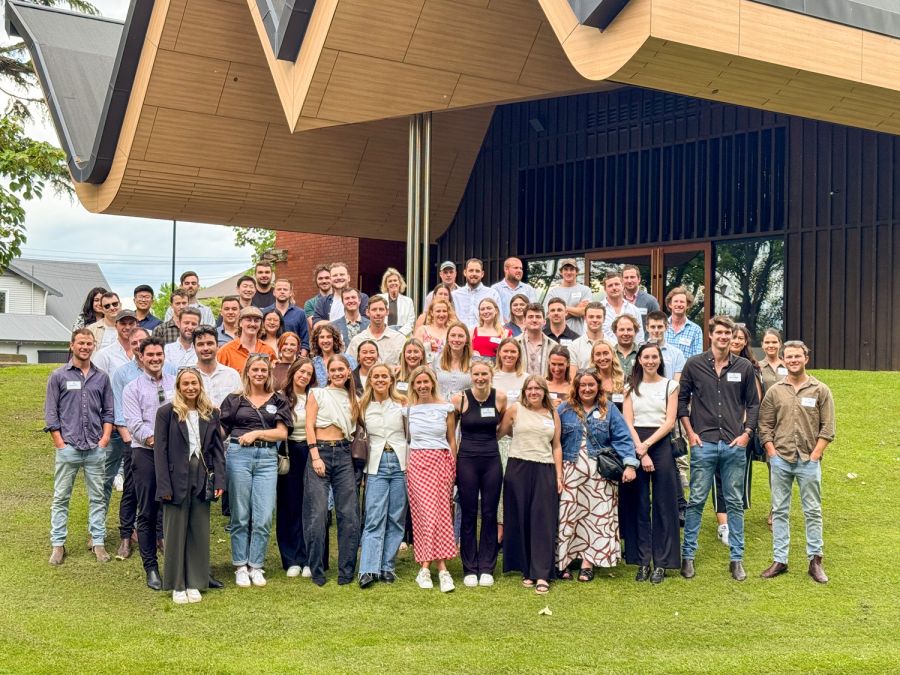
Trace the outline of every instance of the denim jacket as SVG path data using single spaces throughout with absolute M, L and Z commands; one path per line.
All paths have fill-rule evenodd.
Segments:
M 601 447 L 611 447 L 627 466 L 638 467 L 640 463 L 636 456 L 633 441 L 623 416 L 613 404 L 607 404 L 607 416 L 600 418 L 597 405 L 586 413 L 586 423 L 589 429 L 586 444 L 588 455 L 592 459 L 596 458 Z M 575 461 L 578 456 L 582 440 L 585 433 L 585 425 L 567 401 L 558 407 L 562 428 L 561 437 L 563 461 Z

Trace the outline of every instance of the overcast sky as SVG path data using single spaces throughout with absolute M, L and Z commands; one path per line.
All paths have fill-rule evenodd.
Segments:
M 131 297 L 133 288 L 140 283 L 149 283 L 156 289 L 171 277 L 172 222 L 89 213 L 74 197 L 56 196 L 47 192 L 41 200 L 25 203 L 28 240 L 22 252 L 22 256 L 63 260 L 98 262 L 112 289 L 126 297 Z M 239 248 L 234 245 L 233 227 L 178 222 L 176 252 L 176 276 L 182 271 L 190 269 L 197 271 L 205 287 L 249 268 L 252 252 L 250 247 Z M 104 16 L 124 18 L 129 4 L 127 0 L 92 0 Z M 59 145 L 55 131 L 49 120 L 39 120 L 27 129 L 30 136 Z M 7 102 L 0 97 L 0 103 L 4 108 Z

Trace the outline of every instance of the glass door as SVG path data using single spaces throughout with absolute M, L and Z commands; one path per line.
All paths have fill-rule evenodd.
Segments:
M 706 345 L 706 326 L 711 314 L 710 292 L 711 288 L 711 244 L 705 243 L 666 246 L 659 249 L 662 286 L 657 297 L 661 307 L 668 311 L 664 305 L 666 294 L 673 288 L 680 286 L 685 287 L 694 298 L 693 306 L 688 310 L 688 318 L 702 328 Z
M 624 265 L 634 265 L 640 270 L 641 287 L 648 292 L 655 295 L 653 287 L 655 249 L 649 248 L 642 249 L 627 249 L 597 252 L 586 256 L 587 264 L 587 278 L 586 285 L 590 286 L 595 298 L 601 298 L 605 297 L 603 286 L 604 275 L 610 270 L 620 271 Z

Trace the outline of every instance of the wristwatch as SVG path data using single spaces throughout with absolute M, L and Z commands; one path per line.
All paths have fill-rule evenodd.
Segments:
M 744 433 L 745 433 L 749 436 L 747 437 L 752 437 L 753 433 L 753 429 L 749 428 L 744 428 Z

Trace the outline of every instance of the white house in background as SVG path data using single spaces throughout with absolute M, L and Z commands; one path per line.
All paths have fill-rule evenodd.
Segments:
M 29 363 L 48 362 L 61 362 L 65 360 L 72 326 L 89 291 L 95 287 L 109 288 L 108 283 L 97 264 L 19 258 L 12 261 L 0 278 L 0 354 L 25 354 Z

